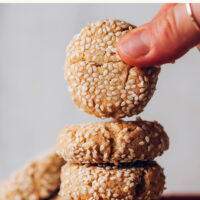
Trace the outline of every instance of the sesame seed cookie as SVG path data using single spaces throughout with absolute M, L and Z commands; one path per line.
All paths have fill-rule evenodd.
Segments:
M 61 176 L 61 185 L 59 193 L 61 200 L 102 200 L 143 200 L 158 199 L 161 195 L 164 189 L 165 181 L 165 177 L 163 173 L 163 169 L 153 161 L 148 162 L 141 162 L 133 164 L 128 164 L 120 166 L 110 166 L 104 165 L 97 166 L 91 165 L 87 165 L 67 164 L 62 167 Z
M 88 113 L 100 118 L 111 118 L 119 119 L 127 116 L 131 116 L 142 112 L 144 108 L 152 96 L 155 90 L 159 72 L 160 72 L 160 67 L 147 67 L 141 68 L 133 66 L 130 66 L 123 62 L 116 52 L 116 47 L 117 43 L 122 36 L 136 27 L 123 21 L 106 19 L 98 22 L 89 24 L 81 30 L 79 34 L 75 36 L 67 48 L 67 52 L 65 68 L 65 76 L 69 84 L 69 90 L 73 99 L 79 108 L 87 113 Z
M 64 161 L 61 157 L 60 159 L 54 150 L 51 151 L 34 161 L 29 164 L 19 171 L 10 177 L 10 179 L 3 184 L 0 188 L 0 200 L 38 200 L 48 198 L 59 188 L 60 184 L 60 175 L 61 167 L 64 163 Z
M 153 160 L 156 156 L 160 156 L 163 152 L 168 149 L 169 145 L 169 139 L 162 126 L 155 121 L 154 122 L 144 121 L 139 118 L 135 121 L 116 121 L 97 123 L 90 123 L 79 125 L 69 125 L 64 128 L 60 133 L 57 139 L 57 153 L 62 157 L 68 162 L 75 163 L 112 163 L 116 164 L 121 163 L 134 162 L 138 160 Z

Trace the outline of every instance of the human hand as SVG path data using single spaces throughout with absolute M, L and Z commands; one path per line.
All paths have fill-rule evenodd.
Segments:
M 165 4 L 153 19 L 148 23 L 133 30 L 127 34 L 119 41 L 118 46 L 118 52 L 123 61 L 130 65 L 141 66 L 147 66 L 158 65 L 166 63 L 173 62 L 177 59 L 182 56 L 190 49 L 200 43 L 200 32 L 195 27 L 190 17 L 187 12 L 185 4 L 172 3 L 170 4 Z M 200 4 L 196 3 L 197 4 L 191 4 L 192 8 L 193 14 L 199 26 L 200 26 Z

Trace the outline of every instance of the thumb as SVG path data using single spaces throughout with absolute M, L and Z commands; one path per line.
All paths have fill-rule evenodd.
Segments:
M 168 9 L 164 12 L 158 16 L 154 18 L 151 22 L 133 30 L 127 34 L 119 41 L 118 46 L 118 52 L 120 56 L 126 63 L 130 65 L 143 66 L 147 66 L 158 65 L 174 61 L 178 58 L 185 54 L 189 49 L 196 45 L 200 42 L 200 32 L 197 31 L 193 23 L 186 10 L 185 4 L 178 4 L 173 7 Z M 193 12 L 200 25 L 200 4 L 192 4 Z

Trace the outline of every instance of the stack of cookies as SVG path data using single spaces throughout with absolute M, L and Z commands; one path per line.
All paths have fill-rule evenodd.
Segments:
M 113 118 L 114 121 L 76 125 L 67 125 L 60 133 L 57 140 L 57 153 L 68 162 L 62 167 L 61 174 L 61 183 L 59 195 L 61 200 L 142 200 L 159 199 L 164 189 L 165 181 L 163 170 L 154 160 L 154 158 L 161 155 L 169 146 L 169 140 L 162 126 L 157 122 L 144 121 L 137 117 L 135 121 L 122 121 L 121 118 L 138 114 L 142 111 L 154 93 L 160 69 L 159 67 L 151 67 L 141 68 L 128 65 L 121 60 L 116 51 L 117 43 L 122 36 L 136 27 L 121 20 L 103 20 L 98 22 L 89 24 L 81 30 L 79 34 L 74 37 L 67 50 L 67 54 L 65 70 L 65 76 L 69 84 L 69 90 L 75 102 L 80 109 L 99 118 Z

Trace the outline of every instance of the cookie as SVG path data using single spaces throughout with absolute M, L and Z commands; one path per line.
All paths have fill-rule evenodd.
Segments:
M 61 200 L 81 200 L 85 199 L 90 200 L 120 200 L 143 200 L 158 199 L 161 195 L 164 189 L 165 181 L 165 177 L 163 173 L 163 169 L 153 161 L 148 162 L 140 162 L 133 164 L 128 164 L 120 166 L 107 166 L 102 165 L 98 166 L 92 165 L 87 165 L 67 164 L 62 167 L 61 178 L 61 185 L 59 193 Z
M 69 85 L 69 90 L 75 103 L 81 110 L 100 118 L 112 118 L 119 119 L 126 116 L 130 116 L 141 113 L 152 96 L 155 90 L 159 72 L 160 72 L 160 67 L 147 67 L 141 68 L 134 66 L 130 66 L 123 62 L 116 52 L 117 43 L 122 36 L 135 27 L 135 26 L 120 20 L 111 20 L 108 19 L 89 24 L 81 30 L 79 34 L 74 37 L 67 49 L 66 63 L 64 73 Z
M 144 121 L 139 118 L 135 121 L 119 121 L 96 123 L 90 123 L 79 125 L 69 125 L 64 128 L 60 133 L 57 139 L 57 153 L 62 157 L 68 162 L 75 163 L 113 163 L 117 165 L 119 163 L 134 162 L 138 160 L 153 160 L 156 156 L 160 156 L 163 152 L 168 149 L 169 145 L 169 139 L 162 126 L 155 121 L 154 122 Z
M 52 150 L 36 160 L 32 162 L 16 173 L 10 177 L 10 179 L 3 184 L 0 188 L 0 200 L 38 200 L 50 197 L 60 186 L 60 175 L 61 167 L 64 163 L 64 160 L 61 158 L 59 158 L 54 149 Z

